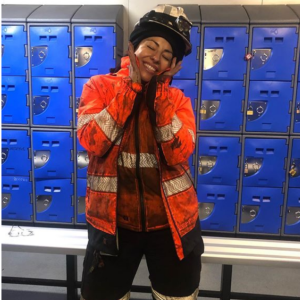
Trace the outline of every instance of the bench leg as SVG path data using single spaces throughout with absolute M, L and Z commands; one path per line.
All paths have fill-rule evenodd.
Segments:
M 67 300 L 73 300 L 78 299 L 77 286 L 76 287 L 77 277 L 77 256 L 73 255 L 67 255 L 66 259 L 67 273 L 66 271 L 67 283 Z
M 222 269 L 221 284 L 221 300 L 230 300 L 231 295 L 231 291 L 232 273 L 232 265 L 222 265 Z

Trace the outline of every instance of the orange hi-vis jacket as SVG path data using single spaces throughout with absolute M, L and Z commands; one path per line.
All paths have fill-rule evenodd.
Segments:
M 89 242 L 103 253 L 117 255 L 117 203 L 119 196 L 119 182 L 118 163 L 125 154 L 124 149 L 128 149 L 128 143 L 130 136 L 134 134 L 132 126 L 127 126 L 133 115 L 137 104 L 141 99 L 147 101 L 149 112 L 151 116 L 154 141 L 153 154 L 150 159 L 157 165 L 160 191 L 169 226 L 171 230 L 178 257 L 182 259 L 196 248 L 198 252 L 203 252 L 203 242 L 201 236 L 198 211 L 198 201 L 189 170 L 188 159 L 193 152 L 195 145 L 195 121 L 190 99 L 183 94 L 181 90 L 169 86 L 170 78 L 166 76 L 154 76 L 144 92 L 142 84 L 134 83 L 129 76 L 129 57 L 122 58 L 121 70 L 115 74 L 93 76 L 85 85 L 81 97 L 78 113 L 78 129 L 77 133 L 80 143 L 88 152 L 89 158 L 86 200 L 86 217 L 88 224 L 88 228 L 93 228 L 89 236 Z

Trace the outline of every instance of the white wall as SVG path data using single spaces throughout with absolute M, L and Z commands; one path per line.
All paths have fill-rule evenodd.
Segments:
M 27 4 L 37 4 L 44 5 L 48 4 L 57 5 L 113 5 L 120 4 L 124 6 L 124 49 L 127 49 L 127 43 L 129 35 L 138 19 L 158 4 L 188 4 L 211 5 L 259 5 L 282 4 L 300 4 L 300 0 L 71 0 L 28 0 Z M 0 0 L 2 4 L 25 4 L 23 0 Z

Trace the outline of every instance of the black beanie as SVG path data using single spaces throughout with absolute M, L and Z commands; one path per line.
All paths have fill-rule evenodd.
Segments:
M 141 41 L 147 38 L 156 36 L 161 37 L 168 41 L 172 48 L 173 52 L 173 56 L 177 58 L 177 62 L 182 60 L 185 52 L 185 45 L 180 37 L 176 33 L 164 26 L 154 23 L 149 23 L 151 24 L 136 25 L 130 36 L 129 40 L 131 41 L 133 45 L 135 50 L 136 50 Z

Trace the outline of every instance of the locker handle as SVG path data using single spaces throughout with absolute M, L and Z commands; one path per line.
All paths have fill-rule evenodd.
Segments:
M 227 37 L 226 40 L 226 42 L 234 42 L 234 37 Z
M 50 142 L 48 141 L 42 141 L 42 146 L 50 146 Z
M 15 85 L 8 85 L 7 87 L 7 91 L 14 91 L 15 89 Z
M 279 43 L 283 43 L 284 39 L 283 37 L 275 37 L 275 42 Z
M 264 149 L 262 148 L 257 148 L 256 147 L 255 152 L 259 154 L 263 154 Z
M 5 40 L 8 40 L 13 38 L 13 35 L 5 35 Z
M 271 97 L 279 97 L 279 93 L 280 95 L 279 91 L 271 91 Z
M 61 192 L 61 188 L 57 187 L 54 187 L 53 190 L 53 192 Z
M 207 199 L 215 199 L 215 194 L 207 194 Z
M 224 90 L 223 93 L 223 95 L 231 95 L 231 90 Z
M 260 202 L 260 197 L 258 196 L 253 196 L 252 199 L 252 201 L 256 202 Z
M 49 92 L 49 87 L 47 86 L 42 86 L 41 89 L 42 92 Z
M 44 191 L 47 192 L 52 192 L 52 191 L 51 187 L 44 187 Z
M 213 94 L 219 94 L 217 95 L 221 94 L 221 91 L 220 90 L 213 90 L 213 92 L 212 90 Z
M 228 147 L 220 147 L 220 152 L 227 152 L 228 151 Z
M 9 142 L 10 145 L 16 145 L 17 144 L 17 140 L 15 139 L 10 139 Z
M 273 150 L 275 149 L 267 148 L 266 150 L 266 154 L 274 154 L 275 151 Z
M 52 86 L 51 88 L 51 92 L 58 92 L 59 90 L 60 89 L 56 86 Z
M 47 36 L 39 36 L 39 39 L 42 40 L 47 40 Z
M 59 141 L 52 141 L 52 147 L 59 147 L 60 144 Z
M 218 194 L 217 196 L 217 200 L 225 200 L 225 194 Z
M 260 95 L 263 96 L 268 96 L 268 91 L 262 90 L 261 92 L 260 90 Z
M 265 37 L 264 40 L 265 41 L 263 42 L 272 43 L 272 37 Z
M 56 41 L 57 40 L 57 36 L 49 36 L 49 41 Z
M 3 189 L 8 190 L 10 190 L 10 185 L 4 184 L 3 185 Z
M 102 40 L 102 36 L 95 36 L 94 39 L 95 42 Z
M 217 42 L 223 42 L 224 40 L 224 38 L 222 37 L 216 37 L 215 40 Z
M 93 37 L 91 36 L 84 36 L 84 40 L 86 41 L 87 40 L 92 40 Z
M 19 185 L 12 185 L 12 190 L 19 190 Z
M 269 197 L 263 197 L 263 202 L 267 202 L 267 203 L 271 202 L 271 198 Z

